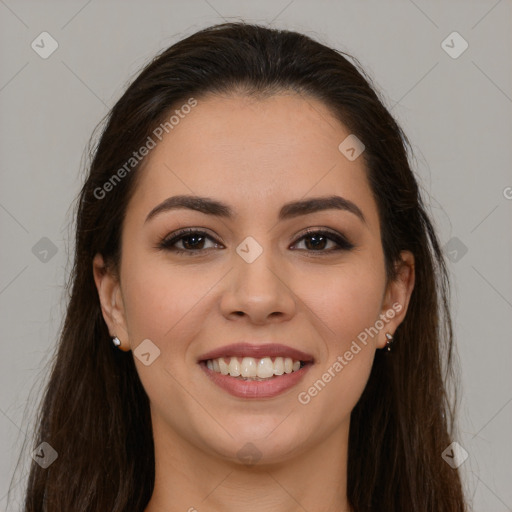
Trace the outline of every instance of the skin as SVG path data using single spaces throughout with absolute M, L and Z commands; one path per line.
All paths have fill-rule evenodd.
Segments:
M 283 93 L 259 100 L 239 94 L 203 97 L 187 116 L 151 151 L 127 210 L 122 235 L 122 257 L 119 276 L 105 268 L 101 254 L 95 256 L 93 269 L 105 319 L 111 335 L 120 337 L 122 350 L 133 350 L 147 338 L 159 348 L 161 354 L 148 367 L 134 356 L 138 373 L 150 400 L 155 449 L 156 477 L 154 492 L 145 512 L 200 511 L 289 511 L 304 510 L 349 511 L 346 495 L 346 470 L 350 413 L 365 388 L 376 350 L 386 346 L 385 332 L 393 334 L 405 316 L 414 283 L 414 257 L 404 250 L 398 279 L 387 284 L 377 208 L 367 181 L 363 157 L 350 162 L 337 147 L 350 134 L 321 102 L 292 93 Z M 311 354 L 316 361 L 303 380 L 289 391 L 270 399 L 251 400 L 234 397 L 212 383 L 196 362 L 207 351 L 243 339 L 282 342 Z M 298 394 L 305 391 L 327 371 L 364 329 L 370 327 L 397 302 L 403 308 L 383 327 L 324 388 L 306 406 L 298 402 Z M 145 223 L 146 215 L 163 200 L 178 193 L 205 196 L 227 203 L 237 214 L 232 221 L 186 209 L 163 212 Z M 365 215 L 366 224 L 349 211 L 327 210 L 279 222 L 276 213 L 288 201 L 337 194 L 355 203 Z M 211 238 L 198 245 L 189 239 L 177 243 L 178 248 L 200 247 L 195 256 L 155 249 L 161 239 L 185 227 L 204 229 Z M 324 228 L 344 235 L 356 247 L 331 253 L 337 242 L 328 240 L 316 250 L 310 238 L 302 238 L 305 228 Z M 236 247 L 249 235 L 263 248 L 263 253 L 250 265 L 236 253 Z M 247 443 L 253 443 L 260 458 L 255 464 L 245 464 L 236 454 Z

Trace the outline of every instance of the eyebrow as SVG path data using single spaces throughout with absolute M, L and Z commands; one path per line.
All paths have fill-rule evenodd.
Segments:
M 299 200 L 290 202 L 283 205 L 279 212 L 278 219 L 281 221 L 321 211 L 333 209 L 350 212 L 356 216 L 365 224 L 368 224 L 361 210 L 356 204 L 349 200 L 340 196 L 332 195 L 331 196 L 310 198 L 305 200 Z M 224 203 L 210 198 L 190 195 L 180 195 L 167 198 L 151 210 L 146 218 L 145 223 L 157 215 L 164 212 L 177 209 L 188 209 L 196 211 L 221 218 L 232 219 L 236 216 L 231 207 Z

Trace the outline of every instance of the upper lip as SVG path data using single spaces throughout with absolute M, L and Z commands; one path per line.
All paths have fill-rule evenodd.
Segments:
M 240 342 L 223 346 L 208 352 L 200 356 L 198 360 L 203 361 L 231 356 L 236 357 L 251 357 L 255 358 L 272 357 L 289 357 L 295 360 L 306 362 L 312 362 L 314 358 L 309 354 L 299 350 L 282 344 L 276 343 L 255 344 L 255 343 Z

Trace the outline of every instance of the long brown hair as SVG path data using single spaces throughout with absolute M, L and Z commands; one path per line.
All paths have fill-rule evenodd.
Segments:
M 393 354 L 377 351 L 368 383 L 350 418 L 347 498 L 355 511 L 462 512 L 466 510 L 459 473 L 444 461 L 441 454 L 453 440 L 455 396 L 447 385 L 453 381 L 453 338 L 449 304 L 449 282 L 442 251 L 409 163 L 410 144 L 357 60 L 299 33 L 243 23 L 227 23 L 202 30 L 164 50 L 144 68 L 108 114 L 99 140 L 91 149 L 91 163 L 76 205 L 76 233 L 74 262 L 68 283 L 69 301 L 48 384 L 38 410 L 33 447 L 47 441 L 59 456 L 46 470 L 34 461 L 30 469 L 23 511 L 78 512 L 94 511 L 142 512 L 151 497 L 155 475 L 154 449 L 148 398 L 139 379 L 131 352 L 118 351 L 112 344 L 102 313 L 92 271 L 93 255 L 100 252 L 114 269 L 119 268 L 121 230 L 127 203 L 135 189 L 138 163 L 102 199 L 97 191 L 122 167 L 175 106 L 208 93 L 242 91 L 248 94 L 272 94 L 289 89 L 324 102 L 335 116 L 364 143 L 367 176 L 378 207 L 387 277 L 396 278 L 394 265 L 403 249 L 411 251 L 415 258 L 415 285 L 404 322 L 396 330 Z

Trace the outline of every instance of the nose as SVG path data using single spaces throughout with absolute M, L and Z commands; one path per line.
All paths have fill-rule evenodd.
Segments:
M 226 287 L 222 295 L 221 304 L 222 314 L 231 320 L 241 317 L 246 317 L 252 323 L 260 325 L 270 322 L 280 322 L 288 320 L 294 316 L 296 309 L 297 299 L 292 289 L 291 274 L 285 267 L 277 265 L 273 262 L 270 250 L 264 250 L 257 259 L 249 263 L 235 253 L 234 264 L 232 270 L 227 276 Z

